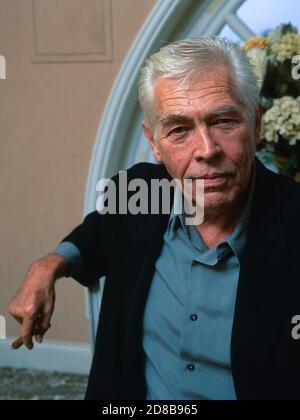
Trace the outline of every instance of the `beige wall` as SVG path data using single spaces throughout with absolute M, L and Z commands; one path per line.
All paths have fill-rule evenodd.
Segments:
M 0 54 L 5 56 L 7 61 L 7 80 L 0 80 L 1 111 L 0 116 L 0 186 L 1 208 L 0 265 L 0 314 L 6 315 L 9 302 L 23 278 L 30 263 L 52 250 L 63 237 L 81 221 L 88 168 L 98 126 L 111 86 L 121 64 L 135 36 L 156 0 L 111 0 L 111 12 L 108 8 L 110 0 L 36 0 L 0 0 Z M 58 285 L 56 310 L 48 338 L 74 342 L 85 342 L 89 340 L 88 324 L 85 318 L 85 304 L 83 288 L 70 279 L 62 279 Z M 14 321 L 9 319 L 7 327 L 9 337 L 19 332 Z M 74 22 L 83 24 L 81 37 L 74 36 Z M 34 45 L 38 45 L 39 52 L 49 55 L 37 55 Z M 98 21 L 106 28 L 98 31 Z M 111 54 L 113 61 L 94 61 L 109 59 Z M 74 7 L 70 15 L 70 1 Z M 48 29 L 56 25 L 52 33 Z M 80 62 L 86 58 L 90 62 Z M 112 45 L 109 34 L 111 29 Z

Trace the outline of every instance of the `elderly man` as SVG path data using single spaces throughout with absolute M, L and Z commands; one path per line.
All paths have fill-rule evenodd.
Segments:
M 41 341 L 49 326 L 55 300 L 54 283 L 61 276 L 71 276 L 86 286 L 92 286 L 104 274 L 106 281 L 93 363 L 86 399 L 162 399 L 171 400 L 300 399 L 299 366 L 300 342 L 295 334 L 295 318 L 300 312 L 300 264 L 297 258 L 297 247 L 300 234 L 300 186 L 290 179 L 270 172 L 255 157 L 256 146 L 259 141 L 261 120 L 260 97 L 255 77 L 246 58 L 237 45 L 215 38 L 197 38 L 167 45 L 148 60 L 141 72 L 139 87 L 141 104 L 145 113 L 143 128 L 158 164 L 138 164 L 127 170 L 128 180 L 141 178 L 150 185 L 152 179 L 177 179 L 183 184 L 185 179 L 202 180 L 204 185 L 204 220 L 201 224 L 187 225 L 185 213 L 176 214 L 173 209 L 167 214 L 141 214 L 135 215 L 91 213 L 60 245 L 55 252 L 32 264 L 23 284 L 10 306 L 10 312 L 22 325 L 21 336 L 28 349 L 32 347 L 32 336 Z

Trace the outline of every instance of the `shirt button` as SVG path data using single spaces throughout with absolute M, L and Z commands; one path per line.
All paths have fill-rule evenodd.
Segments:
M 188 364 L 187 367 L 187 369 L 191 372 L 195 371 L 195 365 L 193 364 Z
M 198 319 L 198 318 L 197 314 L 192 314 L 190 317 L 191 320 L 193 321 L 197 321 Z

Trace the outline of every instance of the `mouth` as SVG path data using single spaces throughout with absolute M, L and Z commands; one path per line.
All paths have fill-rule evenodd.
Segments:
M 220 176 L 211 176 L 202 178 L 204 181 L 204 187 L 210 187 L 219 186 L 225 184 L 227 181 L 228 176 L 222 175 L 218 175 Z
M 202 179 L 210 179 L 223 178 L 228 175 L 225 174 L 212 174 L 208 175 L 205 175 L 199 178 Z
M 204 188 L 212 187 L 216 187 L 224 185 L 227 181 L 229 176 L 228 174 L 211 174 L 209 175 L 200 176 L 196 177 L 192 177 L 189 179 L 196 180 L 203 180 L 204 182 Z

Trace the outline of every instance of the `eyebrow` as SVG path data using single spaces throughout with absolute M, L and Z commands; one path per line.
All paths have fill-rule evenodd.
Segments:
M 236 105 L 225 105 L 210 112 L 206 114 L 205 119 L 209 119 L 217 117 L 222 115 L 229 114 L 235 114 L 242 115 L 242 111 L 240 107 Z M 192 118 L 180 113 L 170 113 L 160 119 L 159 121 L 162 126 L 165 126 L 176 123 L 184 123 L 191 122 Z
M 183 114 L 179 113 L 172 113 L 168 114 L 159 120 L 160 124 L 161 124 L 164 126 L 169 125 L 175 123 L 186 123 L 187 121 L 191 121 L 191 118 L 190 118 Z
M 235 114 L 242 115 L 242 108 L 236 105 L 226 105 L 210 112 L 205 116 L 209 118 L 211 117 L 215 117 L 226 114 Z

